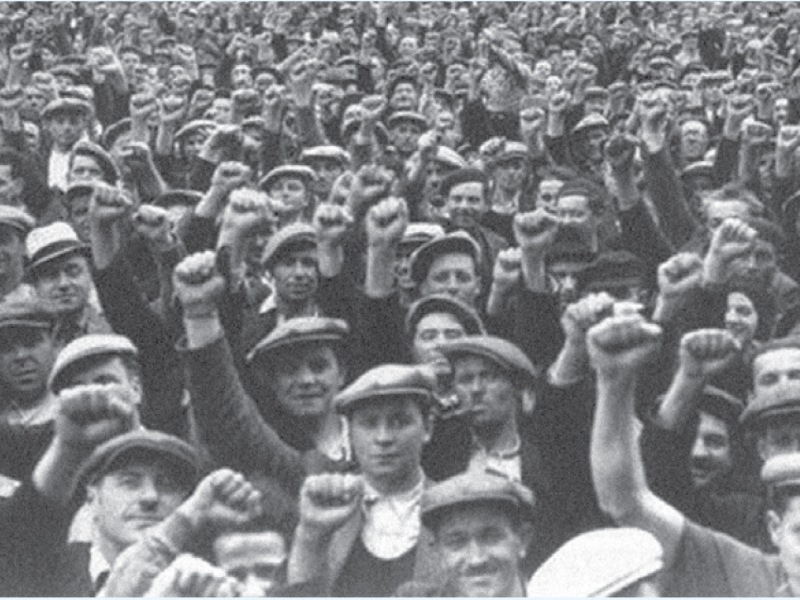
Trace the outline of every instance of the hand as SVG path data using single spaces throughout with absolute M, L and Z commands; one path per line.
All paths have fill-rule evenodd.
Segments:
M 214 252 L 210 251 L 193 254 L 182 260 L 175 268 L 173 274 L 173 284 L 176 294 L 183 308 L 184 318 L 203 318 L 215 313 L 217 299 L 224 293 L 226 282 L 216 268 L 216 257 Z
M 641 315 L 627 315 L 607 318 L 590 328 L 587 334 L 587 346 L 591 364 L 599 376 L 610 378 L 623 377 L 634 378 L 646 364 L 653 359 L 661 344 L 662 332 L 660 326 L 647 322 Z
M 151 586 L 143 597 L 150 598 L 193 597 L 237 597 L 237 582 L 227 576 L 224 570 L 190 554 L 181 554 L 164 570 L 153 580 Z
M 559 225 L 559 219 L 541 207 L 531 212 L 519 213 L 514 217 L 513 226 L 515 238 L 523 252 L 529 252 L 543 255 L 552 244 L 555 238 Z
M 90 201 L 89 214 L 92 221 L 97 224 L 109 225 L 117 222 L 127 217 L 133 210 L 133 201 L 122 191 L 107 184 L 106 183 L 94 183 L 94 191 Z
M 261 514 L 261 493 L 241 475 L 227 468 L 223 468 L 215 471 L 205 477 L 198 485 L 194 492 L 178 509 L 181 515 L 189 519 L 198 529 L 209 526 L 222 529 L 228 527 L 245 524 Z
M 637 140 L 631 136 L 623 134 L 619 134 L 612 137 L 605 147 L 605 156 L 607 161 L 613 172 L 618 174 L 629 173 L 633 165 L 633 161 L 637 145 Z
M 434 88 L 437 72 L 437 67 L 435 63 L 431 62 L 426 62 L 421 69 L 421 77 L 423 84 Z
M 369 246 L 395 247 L 401 240 L 408 223 L 408 209 L 406 203 L 402 198 L 390 197 L 371 207 L 367 213 L 365 223 Z
M 800 145 L 800 126 L 794 125 L 783 125 L 780 128 L 776 145 L 776 153 L 782 153 L 789 155 L 795 151 Z
M 157 113 L 158 109 L 158 104 L 155 96 L 150 93 L 138 93 L 131 97 L 129 108 L 131 119 L 134 121 L 145 122 L 153 115 Z
M 344 236 L 352 225 L 354 221 L 348 209 L 345 207 L 329 203 L 321 203 L 317 208 L 313 218 L 313 223 L 316 229 L 319 242 L 320 245 L 336 246 L 340 245 Z
M 520 132 L 523 138 L 527 139 L 541 131 L 544 122 L 545 114 L 542 109 L 534 107 L 530 107 L 520 111 Z
M 561 89 L 553 94 L 548 101 L 548 112 L 552 115 L 561 115 L 567 107 L 571 96 L 569 92 L 563 89 Z
M 224 156 L 234 154 L 241 147 L 242 141 L 242 133 L 240 127 L 236 125 L 225 125 L 217 127 L 205 141 L 200 153 L 201 156 L 210 162 L 218 163 L 222 161 Z
M 170 94 L 163 98 L 159 106 L 160 122 L 168 126 L 177 127 L 179 123 L 183 120 L 187 112 L 187 108 L 185 100 L 182 96 Z
M 278 220 L 271 210 L 269 197 L 266 193 L 244 188 L 240 188 L 231 192 L 229 200 L 223 215 L 221 230 L 234 231 L 237 238 L 242 239 L 260 230 L 270 227 Z
M 738 218 L 728 218 L 714 232 L 709 249 L 704 260 L 703 282 L 707 284 L 716 284 L 725 283 L 728 276 L 728 267 L 733 260 L 749 252 L 757 236 L 757 232 Z
M 244 117 L 258 113 L 259 105 L 261 98 L 259 92 L 253 88 L 236 89 L 231 95 L 234 111 L 239 115 Z
M 215 170 L 211 183 L 211 188 L 222 195 L 227 195 L 233 190 L 246 185 L 250 178 L 251 174 L 250 168 L 243 163 L 232 161 L 220 163 Z
M 313 97 L 313 87 L 318 79 L 318 74 L 323 65 L 320 61 L 311 59 L 299 62 L 291 71 L 291 76 L 289 80 L 290 89 L 296 105 L 308 107 L 312 105 Z
M 136 174 L 142 174 L 154 170 L 154 167 L 151 150 L 148 144 L 144 142 L 128 142 L 122 149 L 121 154 L 122 162 Z
M 723 329 L 700 329 L 685 334 L 681 340 L 679 354 L 680 368 L 687 377 L 706 380 L 710 377 L 723 371 L 729 366 L 739 353 L 741 349 L 739 342 L 735 339 L 731 333 Z
M 58 395 L 58 414 L 55 421 L 55 439 L 59 444 L 84 453 L 89 453 L 97 446 L 114 437 L 131 430 L 136 422 L 136 400 L 129 388 L 118 384 L 93 384 L 76 386 L 62 390 Z
M 6 115 L 10 113 L 17 113 L 24 102 L 24 94 L 22 88 L 18 86 L 0 88 L 0 113 Z
M 360 214 L 360 207 L 373 204 L 382 197 L 388 194 L 394 177 L 391 171 L 384 168 L 373 165 L 365 165 L 359 169 L 354 178 L 351 185 L 348 206 L 352 214 Z
M 301 490 L 299 507 L 300 515 L 300 527 L 321 537 L 328 537 L 351 518 L 359 508 L 364 491 L 364 482 L 362 476 L 349 474 L 323 474 L 309 476 L 305 481 Z
M 604 319 L 613 315 L 614 311 L 615 299 L 609 294 L 605 292 L 591 294 L 567 306 L 561 318 L 561 324 L 567 339 L 574 343 L 583 343 L 587 332 L 590 328 Z
M 703 260 L 696 254 L 689 252 L 674 255 L 659 266 L 657 277 L 660 295 L 666 299 L 672 299 L 683 297 L 692 290 L 698 289 L 702 286 Z
M 157 249 L 164 249 L 172 247 L 175 243 L 175 239 L 173 235 L 172 224 L 167 213 L 166 209 L 151 205 L 141 205 L 133 218 L 134 229 L 146 240 L 149 245 Z
M 521 268 L 522 252 L 520 248 L 507 248 L 499 252 L 493 268 L 493 277 L 492 282 L 493 290 L 501 295 L 505 295 L 517 285 L 521 278 L 522 274 Z
M 23 66 L 31 58 L 33 50 L 33 45 L 30 43 L 20 43 L 11 47 L 9 55 L 12 64 L 18 66 Z
M 655 154 L 663 149 L 666 143 L 668 121 L 667 114 L 667 106 L 657 94 L 653 93 L 642 99 L 640 107 L 642 112 L 642 124 L 640 134 L 641 139 L 650 154 Z
M 744 94 L 736 94 L 728 96 L 725 108 L 726 113 L 726 117 L 724 125 L 724 132 L 726 136 L 732 139 L 738 139 L 742 125 L 747 117 L 752 114 L 754 103 L 752 96 Z
M 753 120 L 746 120 L 742 128 L 742 135 L 741 137 L 743 146 L 760 146 L 766 143 L 771 136 L 773 131 L 771 126 L 765 123 Z
M 386 106 L 386 98 L 382 95 L 375 95 L 371 96 L 368 96 L 361 101 L 362 111 L 362 118 L 364 122 L 375 123 L 379 121 L 385 110 Z

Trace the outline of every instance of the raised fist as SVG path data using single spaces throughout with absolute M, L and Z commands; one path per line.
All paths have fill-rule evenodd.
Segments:
M 90 201 L 89 214 L 93 222 L 100 224 L 109 224 L 117 222 L 126 217 L 132 212 L 134 205 L 132 199 L 120 190 L 107 184 L 98 182 L 93 183 L 94 191 Z
M 728 267 L 732 261 L 750 251 L 757 237 L 757 232 L 740 219 L 736 218 L 728 218 L 714 232 L 709 249 L 705 257 L 703 277 L 705 283 L 714 284 L 725 283 L 728 277 Z
M 548 104 L 548 110 L 550 114 L 559 114 L 563 113 L 567 106 L 571 97 L 570 93 L 567 91 L 562 89 L 555 92 L 550 98 Z
M 681 297 L 692 290 L 699 289 L 702 284 L 703 261 L 697 254 L 686 252 L 674 255 L 658 267 L 658 285 L 661 296 L 667 299 Z
M 406 203 L 402 198 L 390 197 L 380 202 L 369 209 L 365 221 L 369 246 L 382 246 L 387 247 L 397 245 L 402 238 L 408 223 L 408 209 Z
M 270 199 L 266 193 L 245 188 L 240 188 L 232 191 L 223 216 L 221 229 L 232 231 L 242 238 L 269 227 L 278 220 L 271 209 Z
M 393 173 L 387 169 L 373 165 L 365 165 L 359 169 L 352 181 L 350 188 L 350 192 L 348 206 L 353 214 L 360 214 L 360 207 L 372 204 L 389 193 L 393 180 Z
M 587 345 L 591 364 L 599 375 L 607 377 L 624 376 L 633 376 L 652 359 L 660 346 L 662 335 L 660 326 L 647 322 L 642 316 L 636 315 L 608 317 L 589 329 L 587 335 Z
M 59 410 L 55 423 L 55 437 L 60 443 L 87 452 L 111 438 L 131 430 L 137 422 L 136 405 L 139 401 L 134 390 L 129 387 L 117 384 L 93 384 L 76 386 L 61 390 L 58 395 Z
M 170 246 L 174 243 L 174 238 L 172 234 L 172 223 L 169 218 L 168 212 L 163 208 L 151 205 L 142 205 L 133 217 L 133 221 L 134 227 L 138 233 L 148 241 L 148 243 L 158 248 L 164 248 Z
M 362 476 L 349 474 L 323 474 L 309 476 L 304 482 L 300 495 L 300 526 L 304 527 L 307 531 L 316 533 L 320 537 L 325 537 L 331 535 L 349 519 L 359 508 L 364 491 L 364 482 Z
M 688 377 L 706 379 L 722 371 L 729 366 L 741 350 L 740 345 L 731 333 L 723 329 L 700 329 L 685 334 L 681 341 L 679 355 L 680 367 Z
M 605 292 L 590 294 L 579 300 L 567 306 L 561 318 L 561 322 L 566 338 L 573 341 L 579 341 L 584 339 L 587 331 L 602 320 L 614 314 L 615 299 L 609 294 Z
M 514 217 L 513 226 L 515 238 L 520 247 L 524 251 L 533 251 L 544 253 L 552 245 L 559 227 L 559 219 L 541 207 L 531 212 L 519 213 Z
M 227 468 L 223 468 L 212 472 L 203 479 L 192 494 L 181 506 L 178 510 L 197 527 L 211 526 L 215 528 L 229 527 L 244 524 L 261 514 L 261 493 L 241 475 Z
M 492 285 L 495 290 L 500 294 L 504 294 L 515 287 L 521 278 L 521 267 L 522 253 L 520 248 L 507 248 L 499 252 L 494 265 Z
M 156 97 L 150 93 L 138 93 L 131 97 L 129 109 L 131 118 L 136 121 L 143 121 L 147 119 L 158 111 L 158 105 Z
M 229 577 L 224 570 L 207 562 L 202 559 L 191 554 L 181 554 L 163 571 L 153 581 L 144 598 L 197 597 L 237 597 L 237 582 Z
M 332 245 L 336 245 L 340 244 L 344 236 L 354 221 L 349 211 L 346 207 L 335 204 L 327 203 L 321 203 L 317 208 L 313 219 L 313 223 L 317 232 L 318 239 L 321 245 L 327 244 Z
M 232 161 L 220 163 L 215 170 L 210 186 L 221 194 L 225 195 L 229 193 L 233 190 L 243 186 L 249 181 L 251 174 L 250 168 L 243 163 Z
M 176 294 L 182 305 L 185 318 L 194 318 L 207 316 L 216 310 L 216 302 L 225 290 L 225 280 L 216 268 L 216 257 L 214 252 L 209 251 L 189 255 L 177 265 L 173 273 L 173 283 Z

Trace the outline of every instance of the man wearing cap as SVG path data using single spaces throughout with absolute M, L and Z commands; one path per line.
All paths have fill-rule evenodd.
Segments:
M 502 338 L 482 335 L 464 337 L 442 345 L 439 349 L 450 361 L 453 371 L 453 387 L 459 401 L 459 409 L 468 414 L 468 430 L 451 437 L 451 443 L 462 448 L 461 469 L 480 470 L 491 469 L 523 483 L 538 494 L 543 523 L 536 531 L 535 542 L 525 563 L 528 573 L 546 556 L 572 535 L 590 526 L 604 522 L 594 503 L 585 451 L 588 443 L 588 422 L 581 395 L 538 386 L 538 371 L 518 347 Z
M 0 299 L 19 289 L 20 293 L 29 293 L 33 291 L 20 288 L 25 274 L 25 238 L 35 224 L 34 219 L 22 209 L 4 205 L 0 205 Z
M 53 305 L 62 322 L 59 329 L 58 338 L 62 343 L 66 343 L 86 333 L 104 333 L 112 331 L 105 319 L 91 302 L 91 298 L 95 291 L 89 262 L 90 250 L 88 245 L 80 241 L 74 230 L 65 222 L 58 222 L 32 230 L 26 238 L 28 261 L 27 271 L 38 296 Z
M 119 170 L 110 155 L 102 148 L 87 140 L 82 140 L 73 145 L 69 161 L 69 170 L 67 176 L 68 183 L 102 181 L 111 186 L 116 185 L 119 178 Z
M 348 167 L 350 160 L 349 154 L 339 146 L 331 145 L 324 145 L 304 149 L 300 156 L 300 162 L 314 170 L 316 177 L 312 182 L 313 192 L 320 201 L 326 200 L 329 196 L 334 183 Z
M 419 137 L 428 129 L 428 125 L 427 121 L 423 115 L 419 113 L 411 111 L 396 111 L 388 118 L 387 123 L 390 141 L 400 157 L 405 161 L 411 157 L 413 153 L 417 150 Z
M 797 501 L 798 463 L 796 453 L 770 458 L 762 471 L 762 479 L 772 491 L 773 507 L 768 513 L 768 524 L 772 541 L 778 548 L 778 556 L 769 556 L 713 531 L 694 524 L 684 515 L 652 492 L 645 479 L 635 417 L 636 385 L 638 374 L 657 351 L 662 333 L 661 328 L 637 314 L 608 318 L 589 330 L 588 342 L 592 364 L 597 372 L 598 399 L 595 414 L 591 446 L 592 473 L 599 503 L 618 525 L 637 527 L 652 533 L 664 549 L 664 577 L 661 581 L 663 595 L 694 596 L 754 596 L 797 595 L 800 591 L 797 578 L 795 529 L 799 514 Z
M 413 220 L 437 222 L 441 223 L 443 219 L 442 209 L 443 201 L 440 190 L 440 186 L 443 178 L 453 171 L 467 167 L 466 161 L 455 151 L 437 143 L 436 132 L 430 131 L 420 137 L 417 143 L 418 149 L 407 162 L 408 182 L 405 197 L 409 204 Z
M 415 580 L 402 586 L 396 593 L 400 596 L 512 597 L 525 597 L 525 591 L 521 566 L 533 529 L 535 498 L 530 490 L 517 482 L 496 473 L 476 471 L 457 475 L 430 487 L 423 494 L 421 512 L 422 523 L 433 535 L 433 554 L 440 563 L 446 583 L 437 585 Z
M 504 140 L 500 140 L 499 146 L 489 159 L 489 171 L 492 181 L 491 210 L 497 215 L 513 215 L 520 211 L 521 207 L 522 197 L 525 192 L 531 170 L 530 163 L 530 152 L 527 146 L 520 142 Z M 491 144 L 492 140 L 486 143 Z
M 420 522 L 420 503 L 427 481 L 420 462 L 423 447 L 432 434 L 432 402 L 430 381 L 418 367 L 386 364 L 368 371 L 335 398 L 336 409 L 347 418 L 354 455 L 363 476 L 320 475 L 307 479 L 301 492 L 300 517 L 289 561 L 289 583 L 306 582 L 321 573 L 332 595 L 361 596 L 388 595 L 416 573 L 435 572 L 438 566 L 429 554 L 430 544 Z
M 87 101 L 70 98 L 61 98 L 52 101 L 43 109 L 42 117 L 53 140 L 53 144 L 48 156 L 47 170 L 49 187 L 57 189 L 63 192 L 67 190 L 70 154 L 74 145 L 81 139 L 86 137 L 91 113 L 91 107 Z
M 305 165 L 283 165 L 273 169 L 259 181 L 259 188 L 266 192 L 281 207 L 278 211 L 280 227 L 301 221 L 309 221 L 315 207 L 314 197 L 312 191 L 312 183 L 316 178 L 314 171 Z

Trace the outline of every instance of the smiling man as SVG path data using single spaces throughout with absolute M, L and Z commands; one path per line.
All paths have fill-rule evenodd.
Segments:
M 57 339 L 64 344 L 89 333 L 111 333 L 111 328 L 97 309 L 91 304 L 90 299 L 94 292 L 94 285 L 89 264 L 90 247 L 80 241 L 74 230 L 67 223 L 58 222 L 32 230 L 26 238 L 27 253 L 29 261 L 28 272 L 38 296 L 43 300 L 51 303 L 61 320 Z

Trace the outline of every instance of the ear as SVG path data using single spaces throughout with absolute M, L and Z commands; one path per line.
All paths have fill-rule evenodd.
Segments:
M 534 529 L 532 524 L 528 522 L 525 522 L 520 525 L 518 532 L 520 543 L 520 558 L 524 558 L 527 554 L 527 550 L 533 538 Z
M 425 444 L 429 443 L 432 437 L 434 429 L 435 417 L 432 410 L 424 417 L 423 425 L 425 430 L 424 439 Z
M 759 456 L 764 463 L 769 456 L 768 452 L 767 443 L 765 438 L 763 434 L 758 436 L 756 447 Z
M 767 525 L 772 543 L 777 547 L 779 547 L 779 541 L 781 537 L 781 528 L 782 518 L 773 510 L 769 510 L 766 515 Z
M 531 386 L 528 386 L 523 389 L 521 393 L 521 405 L 523 414 L 530 416 L 536 407 L 537 397 L 535 389 Z

